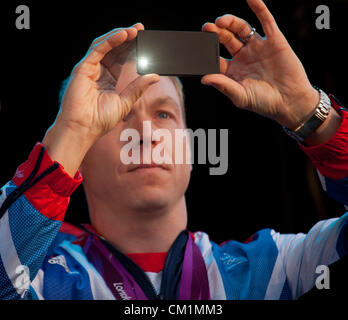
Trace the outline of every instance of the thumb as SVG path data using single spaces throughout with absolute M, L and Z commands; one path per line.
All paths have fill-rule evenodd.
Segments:
M 206 75 L 202 77 L 201 82 L 203 84 L 212 86 L 225 95 L 233 102 L 235 106 L 239 107 L 243 107 L 246 103 L 246 95 L 245 88 L 241 84 L 234 80 L 222 74 L 209 74 L 211 75 Z
M 156 74 L 149 74 L 138 77 L 134 80 L 119 94 L 121 101 L 123 114 L 122 117 L 126 116 L 129 112 L 131 108 L 144 92 L 150 85 L 156 83 L 160 80 L 160 76 Z

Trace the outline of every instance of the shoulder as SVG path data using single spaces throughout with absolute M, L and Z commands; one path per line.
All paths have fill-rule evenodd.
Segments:
M 77 242 L 82 239 L 85 235 L 85 231 L 81 228 L 70 223 L 66 222 L 62 222 L 62 223 L 56 237 L 55 238 L 50 247 L 47 254 L 49 256 L 53 255 L 53 253 L 57 247 L 65 241 L 72 242 L 70 243 Z
M 202 231 L 198 231 L 193 233 L 195 242 L 203 251 L 207 251 L 211 248 L 222 250 L 233 250 L 238 248 L 238 250 L 250 250 L 261 247 L 267 245 L 274 246 L 274 237 L 275 231 L 271 229 L 267 228 L 268 229 L 262 229 L 258 231 L 253 234 L 243 242 L 234 240 L 233 239 L 225 241 L 219 244 L 210 239 L 209 235 Z
M 222 243 L 218 244 L 211 240 L 207 234 L 203 232 L 198 232 L 194 233 L 195 238 L 195 242 L 200 249 L 202 253 L 204 260 L 208 261 L 214 258 L 220 267 L 242 264 L 247 263 L 250 268 L 257 267 L 258 263 L 267 264 L 269 268 L 272 268 L 276 260 L 279 253 L 275 240 L 275 231 L 271 229 L 262 229 L 253 234 L 244 242 L 233 240 L 229 240 Z

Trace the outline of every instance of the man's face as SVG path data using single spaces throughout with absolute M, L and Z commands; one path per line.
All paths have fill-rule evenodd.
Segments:
M 121 121 L 107 134 L 99 139 L 88 152 L 82 164 L 81 168 L 84 178 L 84 182 L 87 195 L 91 192 L 100 199 L 111 199 L 123 206 L 127 206 L 139 210 L 150 211 L 174 205 L 177 201 L 183 197 L 188 185 L 192 168 L 190 164 L 175 164 L 174 140 L 175 134 L 175 129 L 185 129 L 185 124 L 179 95 L 172 81 L 167 77 L 162 77 L 159 82 L 149 87 L 134 105 L 127 117 Z M 130 145 L 130 141 L 121 141 L 120 137 L 122 132 L 127 129 L 135 129 L 139 134 L 140 141 L 132 141 L 132 146 L 139 148 L 140 156 L 140 164 L 124 164 L 120 156 L 126 144 Z M 123 68 L 116 87 L 117 92 L 121 92 L 126 86 L 138 76 L 135 64 L 127 61 Z M 144 153 L 153 154 L 153 150 L 161 143 L 162 151 L 161 155 L 172 163 L 167 163 L 153 167 L 142 167 Z M 152 131 L 159 129 L 167 129 L 171 134 L 171 141 L 164 139 L 157 141 L 151 141 L 151 133 L 147 130 L 143 130 L 143 121 L 150 121 Z M 150 162 L 154 164 L 154 157 L 152 156 Z M 145 139 L 152 142 L 144 143 Z M 185 153 L 182 151 L 185 160 Z M 132 155 L 131 150 L 128 155 Z

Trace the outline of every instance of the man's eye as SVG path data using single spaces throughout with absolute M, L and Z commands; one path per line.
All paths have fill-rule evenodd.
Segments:
M 166 112 L 161 112 L 157 115 L 162 119 L 167 119 L 171 116 Z

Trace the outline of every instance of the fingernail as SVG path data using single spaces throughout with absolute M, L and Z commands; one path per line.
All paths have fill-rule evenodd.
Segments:
M 157 74 L 151 74 L 150 76 L 153 78 L 151 82 L 150 81 L 150 85 L 157 83 L 159 80 L 160 82 L 160 76 Z
M 203 85 L 207 85 L 209 83 L 203 78 L 202 77 L 201 82 Z
M 215 19 L 215 23 L 218 22 L 216 21 L 222 17 L 224 16 L 220 16 Z

